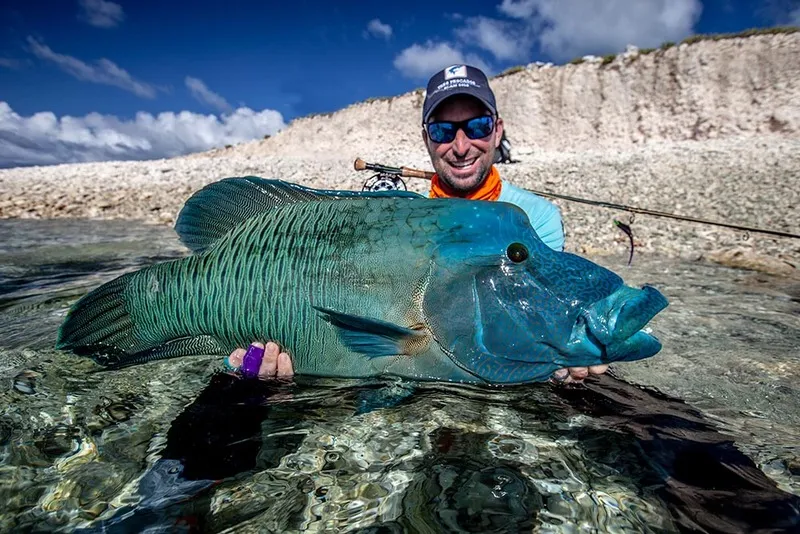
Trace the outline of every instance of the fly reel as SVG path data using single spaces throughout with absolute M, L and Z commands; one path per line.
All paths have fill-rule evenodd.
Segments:
M 404 181 L 399 175 L 381 172 L 369 178 L 364 184 L 362 190 L 371 192 L 386 191 L 393 191 L 397 190 L 402 191 L 407 191 L 407 187 Z

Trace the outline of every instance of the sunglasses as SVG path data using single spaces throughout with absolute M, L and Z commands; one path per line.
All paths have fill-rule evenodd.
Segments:
M 494 126 L 494 118 L 488 115 L 484 115 L 464 121 L 455 122 L 449 121 L 442 121 L 432 122 L 427 124 L 427 131 L 431 140 L 437 143 L 448 143 L 454 140 L 459 129 L 463 130 L 466 136 L 470 139 L 475 140 L 484 138 L 492 133 Z

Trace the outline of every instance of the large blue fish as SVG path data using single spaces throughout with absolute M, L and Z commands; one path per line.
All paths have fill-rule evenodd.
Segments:
M 248 177 L 226 179 L 206 186 L 186 202 L 175 228 L 193 255 L 123 275 L 94 290 L 74 305 L 59 332 L 57 347 L 92 356 L 103 365 L 121 366 L 164 358 L 203 354 L 226 354 L 253 341 L 277 341 L 291 354 L 296 374 L 339 377 L 400 376 L 414 379 L 501 384 L 545 381 L 555 369 L 646 358 L 662 349 L 657 339 L 641 330 L 668 302 L 654 287 L 628 288 L 616 274 L 578 256 L 552 250 L 539 239 L 523 210 L 509 203 L 452 199 L 430 199 L 408 192 L 363 193 L 316 190 L 276 180 Z

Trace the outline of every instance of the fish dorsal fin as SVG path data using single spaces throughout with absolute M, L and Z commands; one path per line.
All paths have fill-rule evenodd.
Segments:
M 253 176 L 226 178 L 207 185 L 192 195 L 186 202 L 179 215 L 175 225 L 175 229 L 183 243 L 195 253 L 203 252 L 231 230 L 253 216 L 268 210 L 293 203 L 319 199 L 323 197 L 313 191 L 277 180 L 269 180 Z
M 320 190 L 309 188 L 275 179 L 266 179 L 254 176 L 228 178 L 212 183 L 204 187 L 189 198 L 182 209 L 175 224 L 175 229 L 183 243 L 195 253 L 202 253 L 230 231 L 252 217 L 268 210 L 300 202 L 368 197 L 385 197 L 389 196 L 410 197 L 422 197 L 414 193 L 399 191 L 378 192 L 374 193 L 350 191 Z

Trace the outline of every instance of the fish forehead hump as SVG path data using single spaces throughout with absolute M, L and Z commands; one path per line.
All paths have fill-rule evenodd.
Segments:
M 376 238 L 380 237 L 409 241 L 416 244 L 450 245 L 455 244 L 476 245 L 482 248 L 490 244 L 502 251 L 512 241 L 523 241 L 530 245 L 536 241 L 535 234 L 524 211 L 515 205 L 499 202 L 457 199 L 395 198 L 396 199 L 365 200 L 359 209 L 363 210 L 363 223 L 367 232 Z

